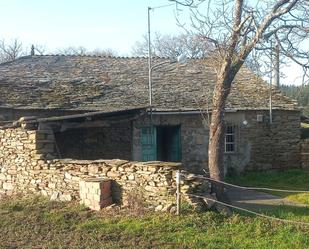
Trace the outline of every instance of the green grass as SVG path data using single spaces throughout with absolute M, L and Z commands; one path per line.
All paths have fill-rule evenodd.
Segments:
M 285 171 L 261 172 L 250 172 L 243 175 L 227 178 L 227 181 L 236 184 L 243 186 L 272 188 L 294 190 L 302 190 L 309 191 L 309 171 L 297 170 L 289 170 Z M 309 204 L 309 193 L 299 193 L 297 194 L 285 192 L 276 192 L 272 191 L 271 193 L 288 199 L 292 201 L 298 202 L 304 204 Z
M 101 212 L 93 212 L 75 203 L 50 202 L 40 197 L 24 199 L 5 199 L 0 201 L 0 248 L 241 248 L 273 248 L 287 248 L 300 249 L 307 248 L 309 244 L 309 227 L 303 227 L 283 224 L 254 217 L 247 217 L 235 214 L 231 217 L 225 217 L 215 212 L 195 213 L 187 213 L 179 216 L 163 213 L 156 213 L 148 212 L 141 214 L 129 214 L 128 210 L 113 210 Z M 298 210 L 282 209 L 275 210 L 270 213 L 282 217 L 288 217 L 295 220 L 309 220 L 308 209 Z

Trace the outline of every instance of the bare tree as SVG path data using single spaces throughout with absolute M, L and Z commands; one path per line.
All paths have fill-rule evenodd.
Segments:
M 57 50 L 57 53 L 67 55 L 79 55 L 83 56 L 84 55 L 103 56 L 117 56 L 117 52 L 111 49 L 100 49 L 98 48 L 92 51 L 88 51 L 85 47 L 80 46 L 78 47 L 71 46 L 66 48 L 60 49 Z
M 85 55 L 87 51 L 87 49 L 85 47 L 81 46 L 78 47 L 70 46 L 62 49 L 57 49 L 57 53 L 67 55 Z
M 88 52 L 87 53 L 87 54 L 97 56 L 104 56 L 108 57 L 117 56 L 118 54 L 117 52 L 112 49 L 95 49 L 95 50 Z
M 156 32 L 154 38 L 151 44 L 152 46 L 152 50 L 153 56 L 175 58 L 181 55 L 185 55 L 189 58 L 202 58 L 206 56 L 210 50 L 209 46 L 212 46 L 209 42 L 202 37 L 198 35 L 186 34 L 174 35 L 162 35 Z M 145 34 L 142 41 L 137 41 L 132 49 L 132 54 L 135 56 L 143 56 L 148 57 L 148 38 Z
M 18 39 L 14 39 L 12 42 L 8 43 L 3 40 L 0 41 L 0 61 L 1 63 L 4 62 L 12 61 L 23 55 L 23 49 L 22 44 Z
M 214 45 L 218 59 L 217 76 L 212 102 L 209 141 L 209 169 L 211 178 L 218 180 L 224 180 L 224 174 L 223 158 L 224 148 L 224 136 L 225 132 L 224 119 L 226 101 L 232 86 L 232 82 L 242 66 L 249 58 L 261 53 L 265 54 L 265 50 L 272 49 L 271 43 L 276 43 L 279 47 L 282 55 L 286 56 L 303 67 L 306 74 L 309 65 L 309 55 L 308 50 L 302 49 L 301 42 L 309 37 L 309 0 L 263 0 L 255 1 L 233 0 L 168 0 L 176 3 L 176 8 L 189 7 L 191 12 L 191 26 L 206 40 Z M 214 190 L 217 194 L 219 199 L 224 199 L 223 187 L 218 184 L 214 184 Z M 179 23 L 184 27 L 186 25 Z

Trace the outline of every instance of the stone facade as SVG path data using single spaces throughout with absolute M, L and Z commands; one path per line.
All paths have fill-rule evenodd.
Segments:
M 203 125 L 201 117 L 198 115 L 190 115 L 177 114 L 173 115 L 153 115 L 152 120 L 153 125 L 158 126 L 180 126 L 181 148 L 181 152 L 182 158 L 181 163 L 183 164 L 184 168 L 191 172 L 200 173 L 204 165 L 207 166 L 208 137 L 208 130 Z M 144 116 L 134 122 L 133 127 L 133 160 L 140 161 L 142 160 L 141 135 L 141 128 L 149 125 L 149 116 Z
M 87 160 L 120 158 L 126 160 L 132 160 L 132 126 L 130 122 L 125 123 L 115 124 L 104 127 L 87 128 L 77 129 L 72 129 L 62 132 L 55 133 L 56 140 L 59 150 L 60 158 L 88 159 Z
M 269 125 L 269 111 L 247 111 L 227 112 L 225 117 L 227 125 L 233 125 L 235 129 L 235 153 L 225 153 L 225 166 L 226 172 L 241 172 L 251 170 L 301 168 L 300 137 L 300 117 L 298 111 L 286 111 L 273 110 L 273 123 Z M 138 161 L 142 161 L 141 140 L 141 128 L 150 125 L 149 115 L 144 115 L 133 121 L 114 123 L 105 122 L 103 127 L 95 127 L 80 129 L 70 129 L 63 132 L 53 132 L 49 130 L 37 131 L 39 139 L 35 141 L 36 154 L 44 155 L 45 159 L 59 158 L 86 159 L 90 160 L 101 159 L 112 159 L 117 158 Z M 197 173 L 203 173 L 203 169 L 208 167 L 208 127 L 203 120 L 200 114 L 154 114 L 152 120 L 154 126 L 180 126 L 181 152 L 181 162 L 184 168 L 190 172 Z M 257 120 L 257 116 L 262 116 L 262 121 Z
M 239 140 L 240 145 L 243 151 L 247 151 L 246 156 L 248 164 L 243 163 L 242 166 L 244 170 L 258 170 L 281 169 L 286 169 L 301 168 L 300 147 L 300 113 L 297 111 L 273 111 L 273 119 L 271 125 L 267 121 L 269 118 L 269 113 L 265 111 L 250 111 L 252 112 L 247 112 L 245 117 L 248 122 L 248 126 L 242 128 L 242 131 L 240 131 Z M 257 122 L 257 115 L 263 115 L 263 119 L 267 122 Z
M 297 111 L 279 111 L 273 110 L 273 123 L 269 124 L 269 111 L 249 111 L 227 112 L 225 117 L 227 125 L 231 125 L 235 127 L 235 152 L 231 153 L 225 153 L 224 157 L 226 173 L 231 172 L 239 172 L 257 170 L 262 170 L 300 168 L 300 113 Z M 200 114 L 165 114 L 163 115 L 153 115 L 152 121 L 154 126 L 161 126 L 176 125 L 180 126 L 181 134 L 181 150 L 183 167 L 190 172 L 202 173 L 203 168 L 208 168 L 208 148 L 209 130 Z M 149 123 L 149 117 L 145 117 L 134 122 L 133 137 L 133 160 L 141 160 L 141 128 Z M 258 121 L 258 115 L 263 119 Z

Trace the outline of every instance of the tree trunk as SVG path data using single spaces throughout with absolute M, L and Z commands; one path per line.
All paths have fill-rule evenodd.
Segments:
M 224 181 L 224 155 L 225 147 L 225 126 L 224 122 L 225 106 L 226 100 L 229 93 L 231 84 L 230 83 L 227 74 L 226 76 L 227 71 L 224 70 L 219 76 L 216 83 L 213 99 L 213 104 L 212 108 L 210 128 L 209 135 L 209 150 L 208 152 L 210 177 L 218 181 Z M 218 200 L 226 200 L 226 197 L 224 193 L 224 185 L 214 181 L 212 183 L 212 192 L 216 193 Z

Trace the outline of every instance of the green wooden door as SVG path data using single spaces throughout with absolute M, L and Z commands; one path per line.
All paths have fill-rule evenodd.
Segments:
M 169 161 L 176 162 L 180 162 L 181 160 L 181 138 L 180 127 L 173 127 L 173 129 L 170 129 L 170 139 L 168 155 Z
M 153 126 L 152 128 L 150 127 L 143 127 L 141 130 L 141 138 L 142 156 L 142 161 L 152 161 L 157 160 L 157 154 L 156 135 L 156 127 Z

